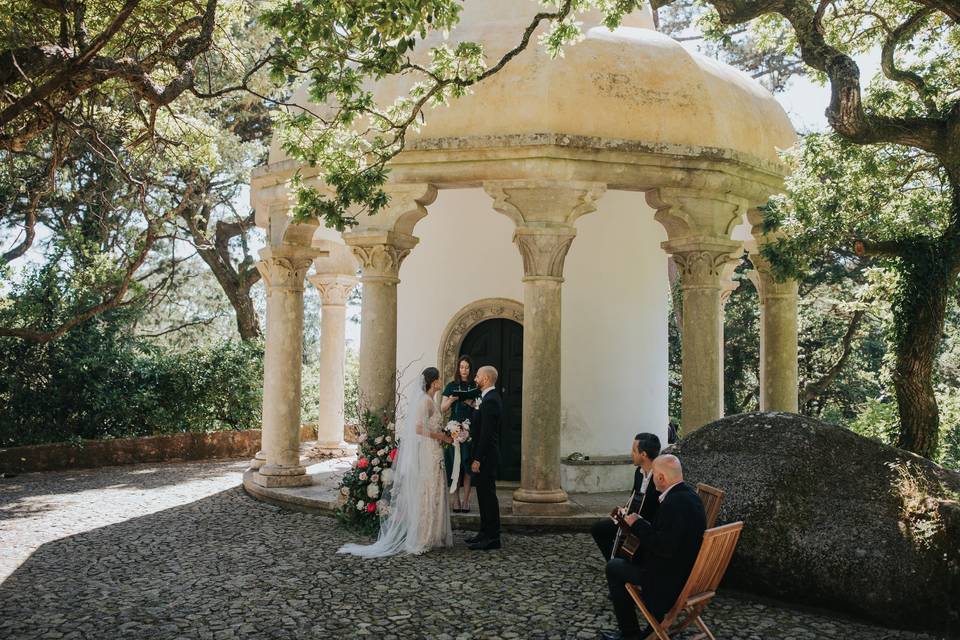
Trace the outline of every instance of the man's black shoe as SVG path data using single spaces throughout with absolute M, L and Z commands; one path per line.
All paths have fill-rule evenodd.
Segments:
M 638 640 L 643 636 L 633 636 L 635 635 L 626 636 L 622 634 L 618 631 L 601 631 L 600 636 L 599 635 L 600 640 Z
M 494 540 L 480 540 L 467 546 L 472 550 L 493 550 L 501 548 L 501 542 L 498 538 Z
M 473 544 L 478 542 L 484 539 L 482 535 L 482 534 L 479 533 L 475 535 L 465 539 L 466 544 Z

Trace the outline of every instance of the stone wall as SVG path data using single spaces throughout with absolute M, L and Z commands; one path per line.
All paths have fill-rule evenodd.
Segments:
M 188 460 L 253 457 L 260 448 L 260 430 L 245 430 L 202 433 L 183 433 L 136 438 L 84 441 L 80 447 L 69 443 L 58 443 L 0 449 L 0 473 L 18 473 L 66 469 L 88 468 L 126 464 Z M 309 440 L 315 437 L 313 429 L 307 426 L 301 429 L 301 440 Z

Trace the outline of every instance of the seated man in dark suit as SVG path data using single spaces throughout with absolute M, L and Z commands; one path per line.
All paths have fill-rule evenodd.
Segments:
M 640 540 L 643 552 L 638 562 L 630 562 L 621 558 L 615 558 L 607 563 L 606 572 L 610 594 L 620 632 L 603 632 L 600 637 L 606 640 L 622 639 L 629 640 L 643 638 L 650 633 L 649 629 L 641 634 L 634 605 L 624 586 L 628 583 L 639 585 L 645 603 L 652 614 L 660 621 L 674 604 L 689 576 L 699 551 L 706 526 L 706 517 L 702 503 L 694 488 L 683 482 L 682 467 L 675 455 L 660 455 L 653 463 L 653 479 L 660 493 L 660 506 L 652 524 L 637 515 L 627 515 L 625 520 Z
M 656 435 L 649 433 L 638 433 L 633 441 L 631 454 L 633 463 L 636 467 L 632 494 L 627 513 L 637 513 L 648 522 L 653 522 L 659 503 L 658 499 L 660 494 L 652 480 L 652 465 L 660 451 L 660 440 Z M 610 560 L 618 528 L 612 518 L 603 518 L 592 525 L 591 533 L 602 554 L 605 561 Z

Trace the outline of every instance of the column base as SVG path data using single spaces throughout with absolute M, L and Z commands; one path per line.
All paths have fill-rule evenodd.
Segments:
M 575 509 L 575 505 L 571 502 L 567 500 L 560 502 L 525 502 L 514 500 L 512 506 L 512 511 L 514 515 L 523 516 L 564 516 L 573 513 Z
M 267 467 L 263 467 L 260 471 L 254 471 L 252 478 L 253 482 L 259 486 L 266 488 L 299 487 L 313 485 L 313 478 L 305 473 L 302 467 L 298 467 L 302 470 L 300 474 L 294 475 L 268 475 L 261 471 Z
M 262 450 L 256 453 L 254 457 L 251 461 L 249 467 L 250 469 L 257 470 L 261 468 L 266 462 L 266 457 Z
M 573 512 L 573 504 L 568 501 L 567 493 L 561 489 L 549 490 L 531 490 L 521 488 L 514 490 L 512 511 L 516 515 L 564 515 Z
M 354 445 L 342 440 L 322 441 L 318 440 L 316 443 L 315 448 L 334 451 L 343 450 L 343 451 L 356 449 L 356 445 Z

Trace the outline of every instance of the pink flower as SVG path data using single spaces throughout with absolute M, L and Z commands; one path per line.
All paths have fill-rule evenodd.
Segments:
M 395 448 L 390 451 L 390 452 L 388 456 L 389 459 L 392 463 L 394 461 L 397 455 L 397 451 L 399 451 Z
M 357 464 L 358 468 L 363 469 L 368 467 L 369 465 L 369 460 L 365 458 L 360 458 Z
M 366 472 L 361 472 L 358 477 L 360 481 L 366 481 L 368 476 L 367 476 Z
M 367 513 L 372 513 L 376 512 L 377 508 L 377 503 L 375 502 L 369 502 L 367 505 L 366 509 Z

